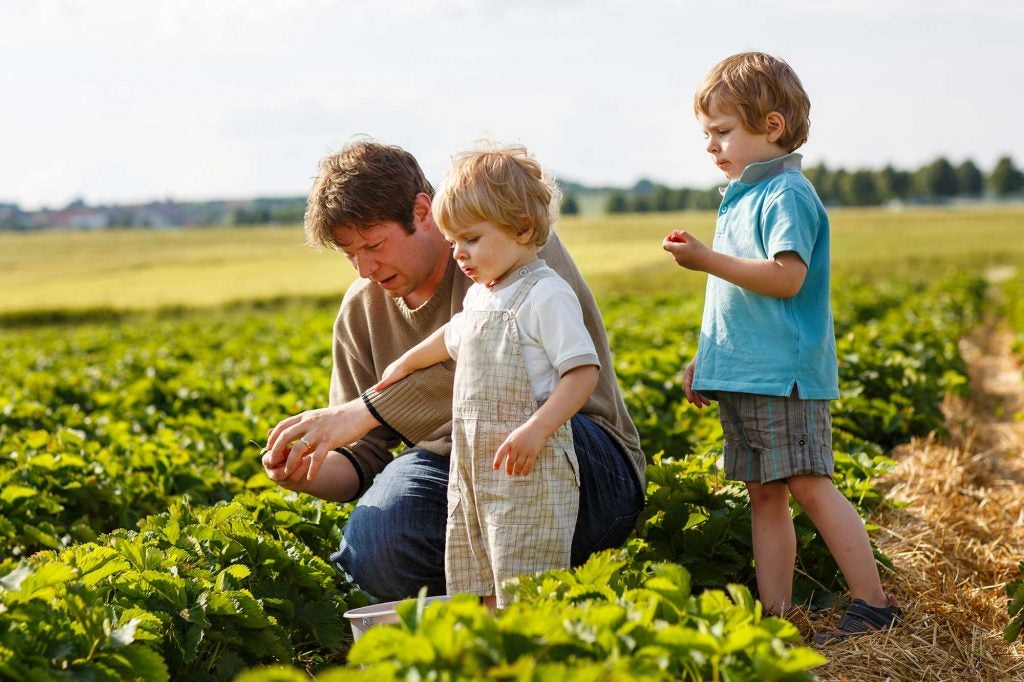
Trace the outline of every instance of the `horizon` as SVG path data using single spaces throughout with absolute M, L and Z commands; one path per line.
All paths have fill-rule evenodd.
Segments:
M 14 67 L 0 71 L 0 88 L 19 97 L 0 113 L 0 127 L 9 132 L 0 179 L 0 200 L 31 212 L 81 199 L 91 206 L 172 200 L 183 203 L 241 198 L 305 196 L 320 159 L 360 133 L 404 147 L 417 156 L 429 179 L 437 180 L 451 155 L 483 137 L 524 145 L 557 177 L 589 187 L 631 187 L 643 179 L 673 187 L 711 187 L 722 178 L 708 161 L 691 106 L 693 90 L 708 68 L 729 54 L 754 48 L 782 57 L 793 66 L 811 97 L 811 136 L 804 148 L 805 167 L 915 169 L 942 157 L 955 166 L 969 159 L 987 174 L 1002 155 L 1024 164 L 1024 137 L 1011 134 L 1024 101 L 1024 74 L 1018 39 L 1024 31 L 1024 6 L 1002 0 L 976 7 L 950 0 L 897 3 L 828 1 L 797 10 L 780 3 L 752 8 L 734 0 L 710 5 L 662 0 L 610 3 L 598 9 L 577 0 L 553 6 L 534 1 L 510 7 L 488 0 L 419 0 L 338 7 L 326 2 L 295 6 L 233 2 L 210 5 L 194 0 L 153 8 L 119 0 L 93 5 L 45 0 L 8 7 L 0 31 L 0 51 Z

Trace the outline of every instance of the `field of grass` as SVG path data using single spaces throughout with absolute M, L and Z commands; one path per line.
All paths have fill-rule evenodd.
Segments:
M 179 306 L 208 306 L 238 301 L 257 301 L 277 298 L 339 295 L 356 275 L 343 258 L 333 252 L 315 252 L 304 246 L 300 226 L 276 228 L 225 228 L 0 234 L 0 316 L 40 310 L 70 311 L 99 308 L 132 310 Z M 831 211 L 833 268 L 837 275 L 883 276 L 906 274 L 920 277 L 956 269 L 973 269 L 1024 262 L 1024 205 L 976 208 L 838 209 Z M 660 248 L 661 238 L 672 228 L 686 229 L 710 243 L 715 217 L 713 212 L 566 217 L 557 230 L 597 293 L 652 291 L 668 287 L 681 292 L 702 292 L 705 275 L 680 270 Z

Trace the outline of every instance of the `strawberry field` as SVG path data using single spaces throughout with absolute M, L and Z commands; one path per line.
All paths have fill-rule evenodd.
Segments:
M 368 600 L 325 560 L 338 545 L 349 507 L 291 494 L 269 483 L 258 464 L 261 438 L 276 420 L 325 401 L 330 370 L 329 337 L 336 302 L 283 303 L 174 313 L 117 315 L 105 321 L 7 327 L 0 338 L 0 584 L 0 679 L 162 680 L 317 679 L 726 680 L 812 679 L 828 653 L 806 647 L 794 624 L 763 615 L 755 598 L 748 508 L 742 487 L 725 481 L 720 471 L 721 433 L 714 410 L 697 411 L 683 400 L 682 370 L 696 348 L 702 299 L 691 294 L 604 295 L 601 299 L 620 381 L 649 457 L 647 505 L 634 535 L 620 551 L 601 553 L 577 570 L 521 577 L 513 606 L 493 616 L 472 599 L 403 607 L 400 626 L 371 628 L 354 647 L 342 613 Z M 889 450 L 916 437 L 944 433 L 943 401 L 968 391 L 967 369 L 958 344 L 990 311 L 991 292 L 981 276 L 954 274 L 936 279 L 839 279 L 833 292 L 842 397 L 833 404 L 838 487 L 866 517 L 888 504 L 874 482 L 892 467 Z M 841 601 L 845 587 L 826 548 L 801 510 L 794 508 L 799 543 L 796 599 L 815 609 Z M 1006 283 L 1006 316 L 1024 339 L 1023 279 Z

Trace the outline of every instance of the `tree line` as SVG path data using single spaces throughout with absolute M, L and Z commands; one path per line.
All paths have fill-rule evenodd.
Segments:
M 957 199 L 978 200 L 985 198 L 1000 200 L 1021 196 L 1024 189 L 1024 172 L 1017 168 L 1010 156 L 1002 156 L 987 175 L 970 159 L 955 166 L 948 160 L 941 157 L 913 171 L 903 170 L 887 165 L 880 170 L 862 169 L 854 170 L 832 169 L 821 163 L 804 169 L 805 174 L 815 187 L 823 203 L 830 206 L 878 206 L 894 202 L 909 203 L 942 203 Z M 718 186 L 705 189 L 673 188 L 643 180 L 630 189 L 610 189 L 605 196 L 604 209 L 606 213 L 655 212 L 686 210 L 712 210 L 718 208 L 721 198 Z M 568 187 L 563 194 L 562 213 L 568 215 L 580 213 L 577 190 Z

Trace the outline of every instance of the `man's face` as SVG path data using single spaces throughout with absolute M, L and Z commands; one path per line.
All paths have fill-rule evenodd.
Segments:
M 436 250 L 427 241 L 423 230 L 417 229 L 410 234 L 398 222 L 390 221 L 364 227 L 336 227 L 336 233 L 343 252 L 356 269 L 360 277 L 372 280 L 392 297 L 401 297 L 414 308 L 419 303 L 410 301 L 430 282 L 438 267 Z

